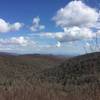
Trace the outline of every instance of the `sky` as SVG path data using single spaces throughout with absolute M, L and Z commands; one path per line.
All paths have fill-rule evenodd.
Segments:
M 100 38 L 99 40 L 100 34 L 100 0 L 0 0 L 0 52 L 6 52 L 24 54 L 29 53 L 50 54 L 68 55 L 77 54 L 82 54 L 90 52 L 99 51 L 100 49 L 99 42 L 100 44 Z

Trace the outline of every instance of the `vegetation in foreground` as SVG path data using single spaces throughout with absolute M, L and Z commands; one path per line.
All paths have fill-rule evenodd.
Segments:
M 4 55 L 0 56 L 0 100 L 100 100 L 100 53 L 92 53 L 94 54 L 89 54 L 77 57 L 67 59 L 63 58 L 60 58 L 52 56 L 30 55 L 16 56 L 7 55 Z
M 32 84 L 32 85 L 26 82 L 22 83 L 23 82 L 19 83 L 19 86 L 18 84 L 13 86 L 8 86 L 0 87 L 0 100 L 100 100 L 100 87 L 97 86 L 92 84 L 92 85 L 87 84 L 83 86 L 68 86 L 68 87 L 67 91 L 63 91 L 61 86 L 57 85 L 52 85 L 48 83 L 36 83 Z

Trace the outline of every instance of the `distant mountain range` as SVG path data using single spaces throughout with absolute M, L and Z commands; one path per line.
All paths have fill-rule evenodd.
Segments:
M 62 83 L 60 84 L 64 85 L 69 84 L 74 84 L 79 85 L 87 83 L 95 83 L 95 82 L 100 84 L 100 52 L 95 52 L 97 53 L 92 53 L 88 54 L 75 57 L 71 58 L 70 58 L 66 60 L 58 66 L 44 70 L 41 74 L 42 75 L 40 75 L 42 79 L 47 80 L 50 82 Z
M 67 84 L 71 84 L 78 85 L 94 83 L 100 83 L 100 52 L 97 52 L 83 55 L 74 57 L 67 57 L 50 55 L 32 54 L 27 54 L 23 55 L 13 54 L 8 53 L 0 52 L 0 84 L 3 85 L 7 80 L 8 84 L 9 82 L 13 84 L 14 81 L 17 80 L 26 80 L 30 82 L 32 82 L 33 79 L 38 79 L 42 81 L 47 81 L 53 83 L 58 83 L 65 86 Z

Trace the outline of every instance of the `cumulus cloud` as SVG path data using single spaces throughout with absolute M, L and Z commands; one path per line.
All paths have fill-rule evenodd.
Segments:
M 71 28 L 66 29 L 68 28 L 64 28 L 64 32 L 48 33 L 45 33 L 45 36 L 48 37 L 53 38 L 60 42 L 64 42 L 77 41 L 81 40 L 85 39 L 83 40 L 87 39 L 91 39 L 96 37 L 96 34 L 91 31 L 90 29 L 86 28 L 73 27 Z
M 56 45 L 57 47 L 61 47 L 61 43 L 58 41 Z
M 11 30 L 16 30 L 17 31 L 24 25 L 21 23 L 17 22 L 13 24 L 12 23 Z
M 49 32 L 48 36 L 55 38 L 56 38 L 57 41 L 62 42 L 67 42 L 86 39 L 91 39 L 95 38 L 97 33 L 99 34 L 100 24 L 100 15 L 99 11 L 98 11 L 95 9 L 88 6 L 84 3 L 81 1 L 72 1 L 64 7 L 57 11 L 57 13 L 53 18 L 53 19 L 56 23 L 56 25 L 61 27 L 64 30 L 61 32 L 56 32 L 54 36 L 52 36 Z M 95 32 L 94 33 L 94 28 L 97 31 Z
M 22 36 L 18 37 L 12 37 L 9 39 L 0 39 L 0 44 L 3 45 L 13 45 L 26 46 L 29 44 L 29 40 L 26 38 Z
M 66 38 L 65 42 L 68 38 L 70 40 L 72 37 L 72 41 L 75 40 L 89 39 L 95 38 L 95 34 L 92 30 L 91 32 L 91 29 L 83 27 L 84 28 L 75 27 L 70 28 L 66 29 L 68 28 L 64 28 L 64 37 L 66 37 Z M 63 37 L 62 36 L 62 38 L 63 38 Z
M 94 25 L 98 20 L 99 16 L 99 14 L 95 9 L 91 8 L 83 3 L 82 1 L 71 1 L 70 3 L 63 8 L 62 7 L 59 11 L 58 9 L 57 15 L 53 17 L 53 20 L 57 22 L 55 23 L 59 26 L 64 27 L 71 27 L 75 26 L 82 27 L 90 27 Z
M 8 22 L 7 22 L 4 20 L 0 18 L 0 33 L 3 33 L 13 31 L 17 31 L 24 25 L 22 23 L 16 22 L 12 24 L 11 24 Z
M 28 44 L 28 40 L 26 39 L 22 36 L 18 37 L 12 37 L 9 42 L 12 44 L 17 44 L 22 46 L 26 46 Z
M 35 17 L 33 20 L 33 24 L 30 28 L 30 30 L 34 32 L 39 31 L 45 29 L 45 26 L 40 24 L 40 18 L 39 17 Z

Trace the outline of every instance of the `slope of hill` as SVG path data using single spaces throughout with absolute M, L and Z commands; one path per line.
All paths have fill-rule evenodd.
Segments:
M 0 100 L 48 100 L 67 100 L 65 99 L 72 100 L 100 100 L 100 54 L 99 52 L 97 53 L 93 53 L 75 57 L 71 58 L 63 58 L 59 56 L 47 55 L 41 55 L 37 54 L 33 55 L 19 55 L 5 54 L 0 54 Z
M 38 74 L 45 69 L 51 68 L 55 66 L 57 66 L 66 58 L 59 57 L 51 55 L 35 55 L 37 54 L 29 55 L 14 55 L 7 53 L 0 53 L 0 84 L 2 85 L 6 83 L 8 84 L 9 82 L 12 83 L 13 83 L 13 81 L 17 80 L 21 80 L 32 81 L 37 75 Z
M 29 54 L 25 55 L 14 55 L 6 53 L 1 53 L 0 56 L 0 84 L 4 84 L 7 80 L 8 84 L 9 82 L 13 83 L 13 81 L 18 80 L 25 80 L 30 81 L 34 80 L 34 78 L 40 79 L 44 81 L 48 81 L 52 83 L 59 83 L 63 85 L 70 84 L 75 84 L 79 85 L 87 83 L 92 83 L 96 82 L 99 83 L 100 79 L 100 53 L 98 52 L 94 53 L 92 53 L 84 55 L 71 58 L 68 58 L 68 59 L 64 57 L 65 58 L 58 56 L 48 55 L 32 54 L 34 55 Z
M 53 68 L 51 68 L 44 70 L 41 74 L 41 79 L 46 80 L 50 81 L 48 82 L 52 82 L 61 83 L 62 85 L 71 84 L 75 84 L 79 85 L 87 83 L 95 83 L 95 82 L 99 84 L 100 82 L 100 52 L 95 52 L 97 53 L 92 53 L 80 56 L 74 57 L 64 61 L 62 64 Z

